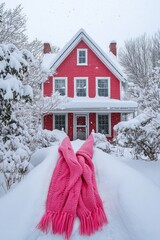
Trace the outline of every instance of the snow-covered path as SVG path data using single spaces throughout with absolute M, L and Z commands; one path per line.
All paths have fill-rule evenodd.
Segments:
M 109 224 L 100 231 L 89 237 L 83 237 L 78 234 L 79 222 L 76 218 L 72 235 L 71 240 L 85 239 L 98 240 L 153 240 L 160 240 L 160 223 L 159 219 L 160 213 L 160 189 L 152 181 L 148 179 L 142 174 L 111 155 L 105 153 L 95 148 L 93 160 L 95 167 L 97 183 L 100 194 L 102 198 L 107 216 L 108 216 Z M 0 240 L 58 240 L 63 239 L 60 235 L 46 235 L 38 231 L 35 227 L 42 215 L 44 210 L 46 197 L 50 179 L 58 157 L 57 146 L 48 149 L 48 154 L 46 158 L 41 164 L 31 171 L 25 179 L 14 189 L 9 193 L 0 199 Z M 75 151 L 79 148 L 83 141 L 76 140 L 72 144 L 75 150 Z

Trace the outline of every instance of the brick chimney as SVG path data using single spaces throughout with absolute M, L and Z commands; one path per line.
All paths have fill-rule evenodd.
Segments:
M 43 53 L 46 54 L 47 53 L 51 53 L 51 47 L 49 43 L 44 43 Z
M 117 55 L 117 46 L 115 45 L 117 45 L 116 41 L 112 41 L 109 46 L 109 51 L 112 52 L 116 57 Z

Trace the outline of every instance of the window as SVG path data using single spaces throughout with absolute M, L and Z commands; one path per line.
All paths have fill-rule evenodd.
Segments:
M 121 121 L 127 121 L 128 119 L 127 120 L 128 116 L 128 113 L 121 113 Z
M 109 97 L 109 78 L 97 78 L 97 95 L 100 96 L 105 97 Z
M 66 79 L 64 78 L 54 78 L 54 85 L 55 93 L 57 90 L 60 94 L 62 96 L 66 95 Z
M 55 115 L 55 124 L 54 125 L 55 129 L 62 130 L 63 128 L 64 132 L 66 130 L 65 125 L 66 127 L 66 119 L 65 115 Z
M 87 64 L 88 58 L 87 53 L 87 49 L 78 49 L 77 52 L 77 64 L 80 65 L 87 65 L 88 63 Z
M 75 81 L 75 93 L 76 93 L 75 95 L 79 97 L 86 97 L 87 95 L 87 79 L 85 78 L 76 78 Z
M 98 115 L 98 132 L 102 134 L 108 135 L 109 133 L 109 115 Z

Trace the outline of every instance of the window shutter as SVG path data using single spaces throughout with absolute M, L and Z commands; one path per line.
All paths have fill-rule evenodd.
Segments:
M 44 81 L 43 88 L 43 95 L 46 96 L 51 96 L 53 92 L 53 83 L 52 76 L 49 76 L 47 81 L 45 83 Z
M 43 127 L 44 129 L 51 130 L 52 132 L 53 128 L 53 114 L 47 114 L 49 115 L 45 115 L 43 121 Z

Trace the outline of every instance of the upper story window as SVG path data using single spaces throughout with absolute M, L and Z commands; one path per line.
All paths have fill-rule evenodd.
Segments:
M 66 78 L 54 78 L 54 86 L 55 92 L 58 91 L 61 96 L 67 95 L 66 94 Z
M 109 78 L 105 77 L 98 77 L 97 80 L 97 96 L 104 97 L 110 97 L 110 83 Z
M 80 97 L 86 97 L 87 95 L 87 78 L 75 78 L 75 96 Z
M 87 65 L 88 63 L 88 54 L 87 49 L 77 49 L 77 65 Z

